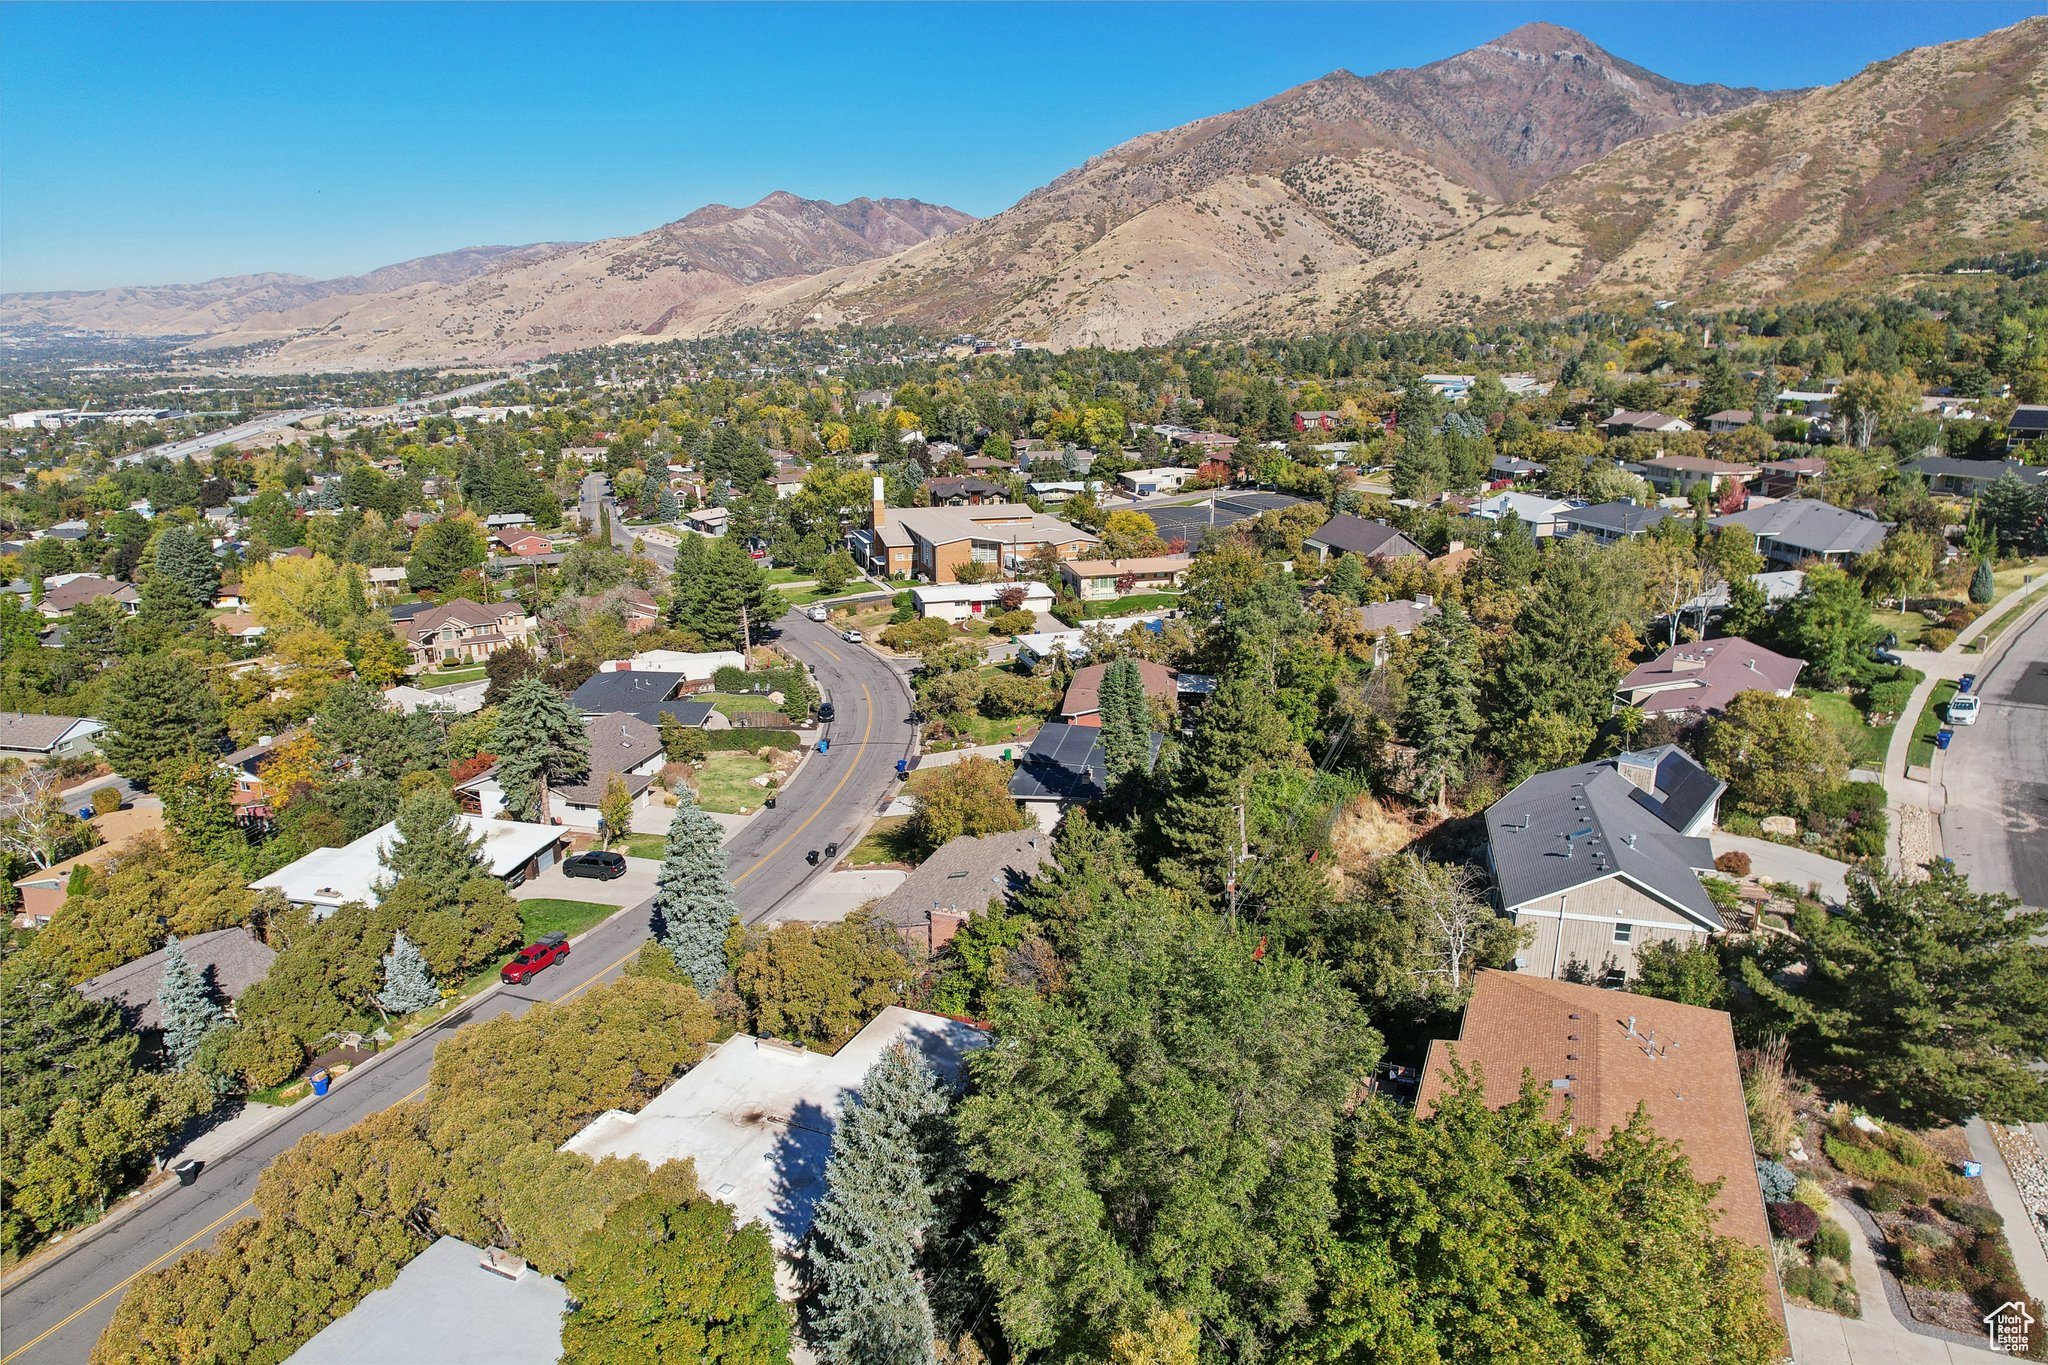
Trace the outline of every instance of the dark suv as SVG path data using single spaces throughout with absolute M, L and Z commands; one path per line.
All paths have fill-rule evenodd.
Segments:
M 616 852 L 591 850 L 574 855 L 564 860 L 563 865 L 564 876 L 572 878 L 594 878 L 602 880 L 610 880 L 623 876 L 627 870 L 624 856 Z
M 821 723 L 831 723 L 834 719 L 836 714 L 835 705 L 831 701 L 827 700 L 819 703 L 817 709 L 817 717 Z

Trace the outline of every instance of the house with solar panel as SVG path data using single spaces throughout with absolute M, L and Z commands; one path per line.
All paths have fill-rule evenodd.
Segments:
M 1098 719 L 1094 724 L 1055 722 L 1044 724 L 1019 762 L 1009 785 L 1009 793 L 1044 830 L 1053 831 L 1065 810 L 1072 805 L 1092 803 L 1104 794 L 1107 786 L 1103 731 Z M 1164 737 L 1156 732 L 1151 736 L 1152 756 L 1155 762 Z
M 1526 931 L 1515 969 L 1549 978 L 1621 987 L 1634 975 L 1638 953 L 1650 942 L 1700 943 L 1726 926 L 1699 878 L 1714 869 L 1708 838 L 1724 786 L 1675 745 L 1667 745 L 1531 776 L 1486 811 L 1487 849 L 1499 909 Z

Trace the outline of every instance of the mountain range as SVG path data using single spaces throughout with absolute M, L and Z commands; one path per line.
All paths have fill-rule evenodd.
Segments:
M 200 348 L 263 346 L 262 369 L 363 368 L 408 363 L 517 360 L 603 342 L 886 320 L 1051 343 L 1133 345 L 1193 335 L 1477 319 L 1655 297 L 1712 305 L 1874 288 L 1965 255 L 2048 243 L 2048 19 L 2033 19 L 1982 37 L 1911 51 L 1828 88 L 1777 92 L 1677 83 L 1620 59 L 1568 29 L 1534 23 L 1444 61 L 1362 77 L 1340 70 L 1251 106 L 1124 142 L 984 220 L 910 199 L 828 204 L 779 193 L 741 210 L 715 206 L 636 238 L 451 253 L 336 282 L 261 275 L 189 287 L 0 297 L 0 323 L 200 337 Z

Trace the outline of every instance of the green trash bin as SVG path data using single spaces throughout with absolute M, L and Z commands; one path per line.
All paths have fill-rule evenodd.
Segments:
M 1011 761 L 1012 757 L 1012 751 L 1008 748 L 1004 748 L 1002 755 L 1002 761 L 1007 762 Z

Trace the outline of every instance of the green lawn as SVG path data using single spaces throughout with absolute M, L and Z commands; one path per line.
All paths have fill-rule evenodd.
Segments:
M 718 713 L 729 717 L 739 714 L 762 712 L 780 715 L 780 708 L 771 701 L 768 693 L 752 693 L 730 694 L 714 692 L 707 692 L 692 695 L 688 700 L 709 702 Z
M 1806 699 L 1815 714 L 1834 731 L 1849 753 L 1852 766 L 1881 771 L 1894 726 L 1874 727 L 1866 723 L 1863 713 L 1848 697 L 1830 693 L 1811 693 L 1802 689 L 1800 695 Z
M 2035 605 L 2040 597 L 2036 594 L 2010 605 L 1966 646 L 1964 653 L 1979 653 L 1986 649 L 2026 611 Z
M 1871 622 L 1884 631 L 1896 633 L 1901 648 L 1916 648 L 1922 634 L 1933 626 L 1922 613 L 1881 610 L 1871 612 Z
M 2001 567 L 1994 567 L 1994 602 L 2022 586 L 2028 574 L 2037 577 L 2048 573 L 2048 556 L 2039 556 L 2029 559 L 2012 561 Z
M 1084 607 L 1084 616 L 1090 619 L 1115 616 L 1144 611 L 1155 611 L 1175 607 L 1180 601 L 1180 594 L 1161 592 L 1136 593 L 1109 601 L 1089 603 Z
M 754 785 L 751 779 L 772 769 L 770 764 L 750 753 L 724 752 L 710 755 L 695 771 L 698 804 L 705 810 L 716 813 L 737 814 L 743 809 L 757 810 L 772 790 Z
M 1925 766 L 1931 762 L 1935 749 L 1935 735 L 1942 726 L 1943 709 L 1957 691 L 1957 681 L 1943 680 L 1937 683 L 1919 717 L 1913 733 L 1908 758 L 1908 765 Z
M 572 937 L 591 927 L 616 912 L 618 907 L 595 903 L 553 898 L 536 898 L 518 902 L 523 932 L 530 942 L 545 933 L 556 932 Z
M 614 849 L 632 857 L 660 860 L 666 857 L 666 835 L 634 833 L 623 840 L 615 842 Z
M 488 677 L 485 666 L 478 666 L 421 674 L 414 679 L 414 685 L 423 688 L 428 688 L 474 682 Z
M 887 816 L 877 820 L 868 833 L 847 855 L 846 862 L 853 867 L 882 865 L 893 863 L 915 863 L 908 834 L 909 816 Z
M 1029 746 L 1029 738 L 1045 721 L 1039 717 L 1018 717 L 995 719 L 976 714 L 967 716 L 950 715 L 945 718 L 954 729 L 970 737 L 971 744 L 977 746 L 990 744 L 1015 742 L 1019 753 Z

